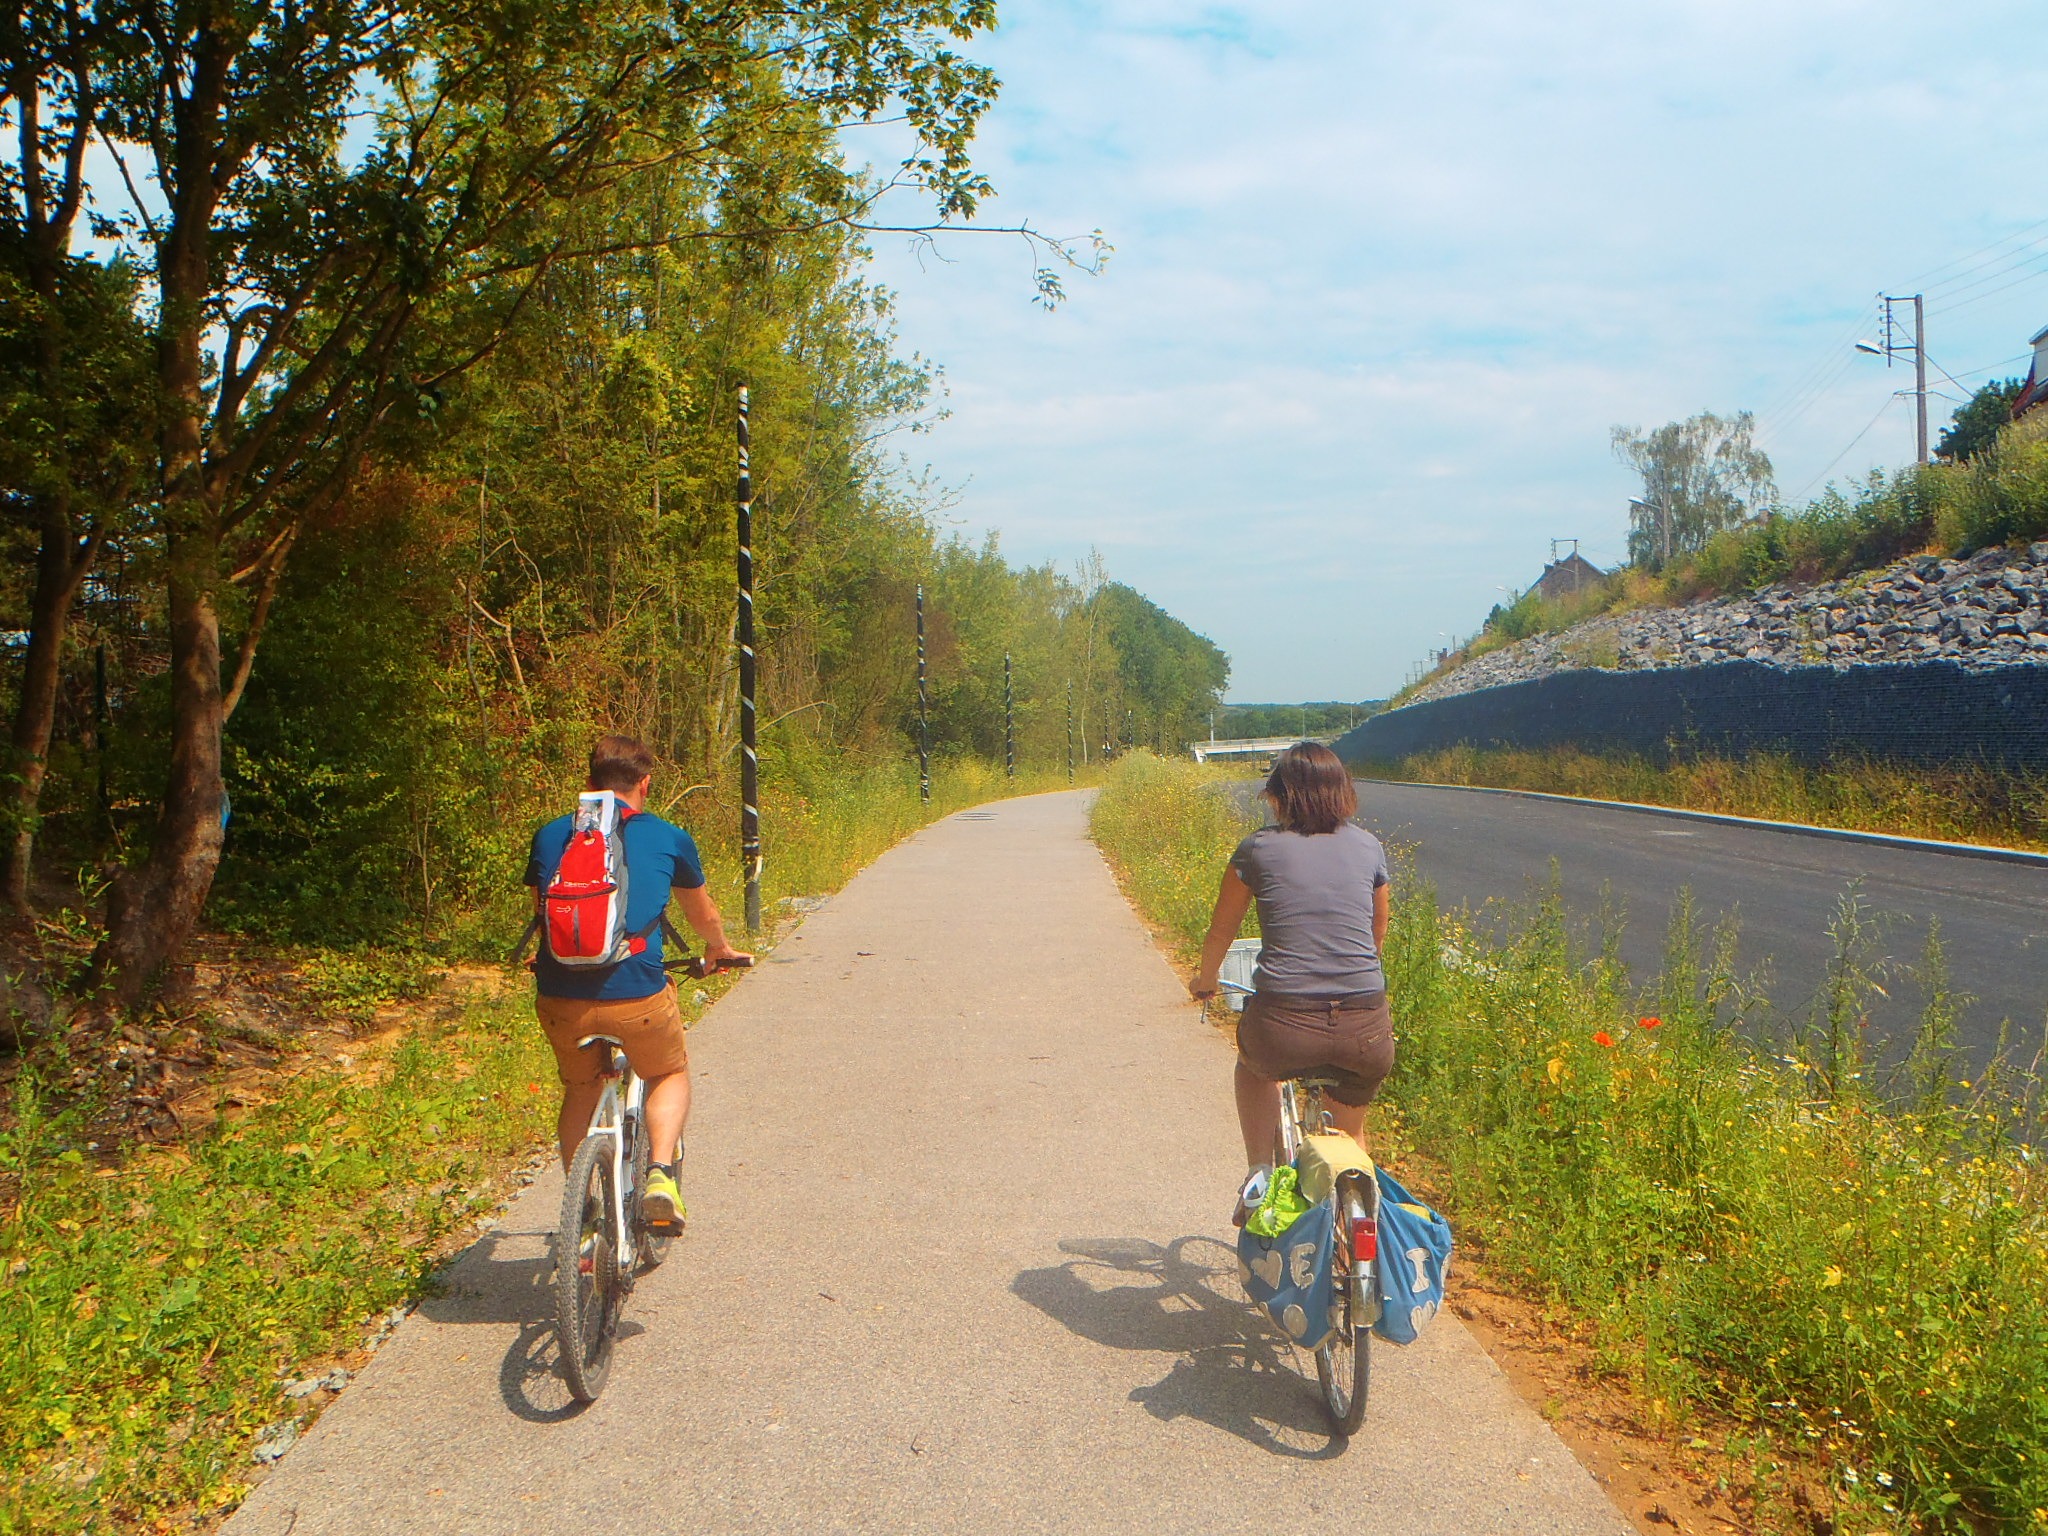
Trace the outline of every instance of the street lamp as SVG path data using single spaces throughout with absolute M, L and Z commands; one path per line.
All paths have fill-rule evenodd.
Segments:
M 1927 407 L 1927 358 L 1925 346 L 1925 318 L 1924 295 L 1916 294 L 1909 297 L 1913 310 L 1913 338 L 1910 344 L 1895 340 L 1897 328 L 1893 316 L 1894 305 L 1909 302 L 1907 297 L 1880 295 L 1884 310 L 1884 341 L 1882 345 L 1863 340 L 1854 342 L 1856 352 L 1883 358 L 1890 367 L 1897 353 L 1910 349 L 1915 359 L 1916 440 L 1917 462 L 1922 465 L 1929 463 Z
M 1638 498 L 1630 497 L 1630 505 L 1648 508 L 1656 513 L 1659 536 L 1659 569 L 1668 564 L 1670 559 L 1670 520 L 1668 507 L 1663 501 L 1653 502 Z

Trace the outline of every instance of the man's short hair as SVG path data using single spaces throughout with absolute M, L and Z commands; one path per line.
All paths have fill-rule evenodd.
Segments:
M 651 775 L 656 765 L 656 758 L 650 749 L 637 738 L 620 734 L 607 734 L 598 739 L 590 753 L 588 781 L 591 788 L 619 793 L 630 792 Z

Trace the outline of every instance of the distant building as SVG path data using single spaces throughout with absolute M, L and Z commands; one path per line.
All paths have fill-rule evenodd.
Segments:
M 1533 589 L 1545 600 L 1556 601 L 1572 596 L 1604 579 L 1604 573 L 1575 552 L 1547 566 Z
M 2048 401 L 2048 328 L 2044 328 L 2031 339 L 2033 354 L 2032 364 L 2024 385 L 2012 408 L 2012 416 L 2017 419 L 2031 409 Z

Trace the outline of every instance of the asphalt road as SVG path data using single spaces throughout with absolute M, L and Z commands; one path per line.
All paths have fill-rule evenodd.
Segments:
M 1709 922 L 1732 910 L 1740 918 L 1742 967 L 1762 967 L 1776 1014 L 1792 1020 L 1809 1008 L 1834 952 L 1826 931 L 1842 896 L 1858 883 L 1879 929 L 1887 995 L 1873 1000 L 1872 1028 L 1894 1039 L 1916 1022 L 1923 997 L 1916 974 L 1932 916 L 1939 916 L 1953 984 L 1976 997 L 1961 1022 L 1965 1042 L 1980 1053 L 1996 1041 L 2001 1019 L 2011 1019 L 2028 1055 L 2040 1043 L 2048 998 L 2048 870 L 1951 854 L 1824 839 L 1758 826 L 1733 826 L 1553 800 L 1361 781 L 1361 819 L 1388 841 L 1414 845 L 1418 872 L 1433 884 L 1443 905 L 1488 908 L 1498 917 L 1548 883 L 1554 858 L 1568 907 L 1587 935 L 1597 932 L 1604 888 L 1624 911 L 1621 953 L 1639 982 L 1659 973 L 1669 915 L 1680 890 L 1690 887 L 1700 912 Z
M 574 1412 L 554 1368 L 547 1251 L 560 1182 L 545 1177 L 451 1271 L 445 1293 L 416 1312 L 225 1526 L 228 1536 L 379 1536 L 383 1533 L 917 1533 L 1378 1531 L 1431 1536 L 1629 1536 L 1619 1512 L 1448 1311 L 1409 1349 L 1378 1348 L 1367 1428 L 1346 1444 L 1329 1435 L 1312 1370 L 1243 1300 L 1227 1216 L 1240 1169 L 1225 1038 L 1202 1022 L 1086 839 L 1083 794 L 1006 802 L 939 823 L 888 854 L 799 930 L 691 1032 L 699 1095 L 684 1178 L 691 1228 L 631 1299 L 606 1395 Z

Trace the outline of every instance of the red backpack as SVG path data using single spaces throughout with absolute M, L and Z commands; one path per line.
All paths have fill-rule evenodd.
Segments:
M 663 919 L 661 914 L 643 930 L 630 933 L 625 926 L 630 884 L 622 830 L 635 811 L 607 790 L 582 792 L 563 853 L 540 884 L 540 910 L 529 932 L 537 928 L 548 955 L 559 965 L 576 968 L 607 968 L 645 950 L 647 938 Z

